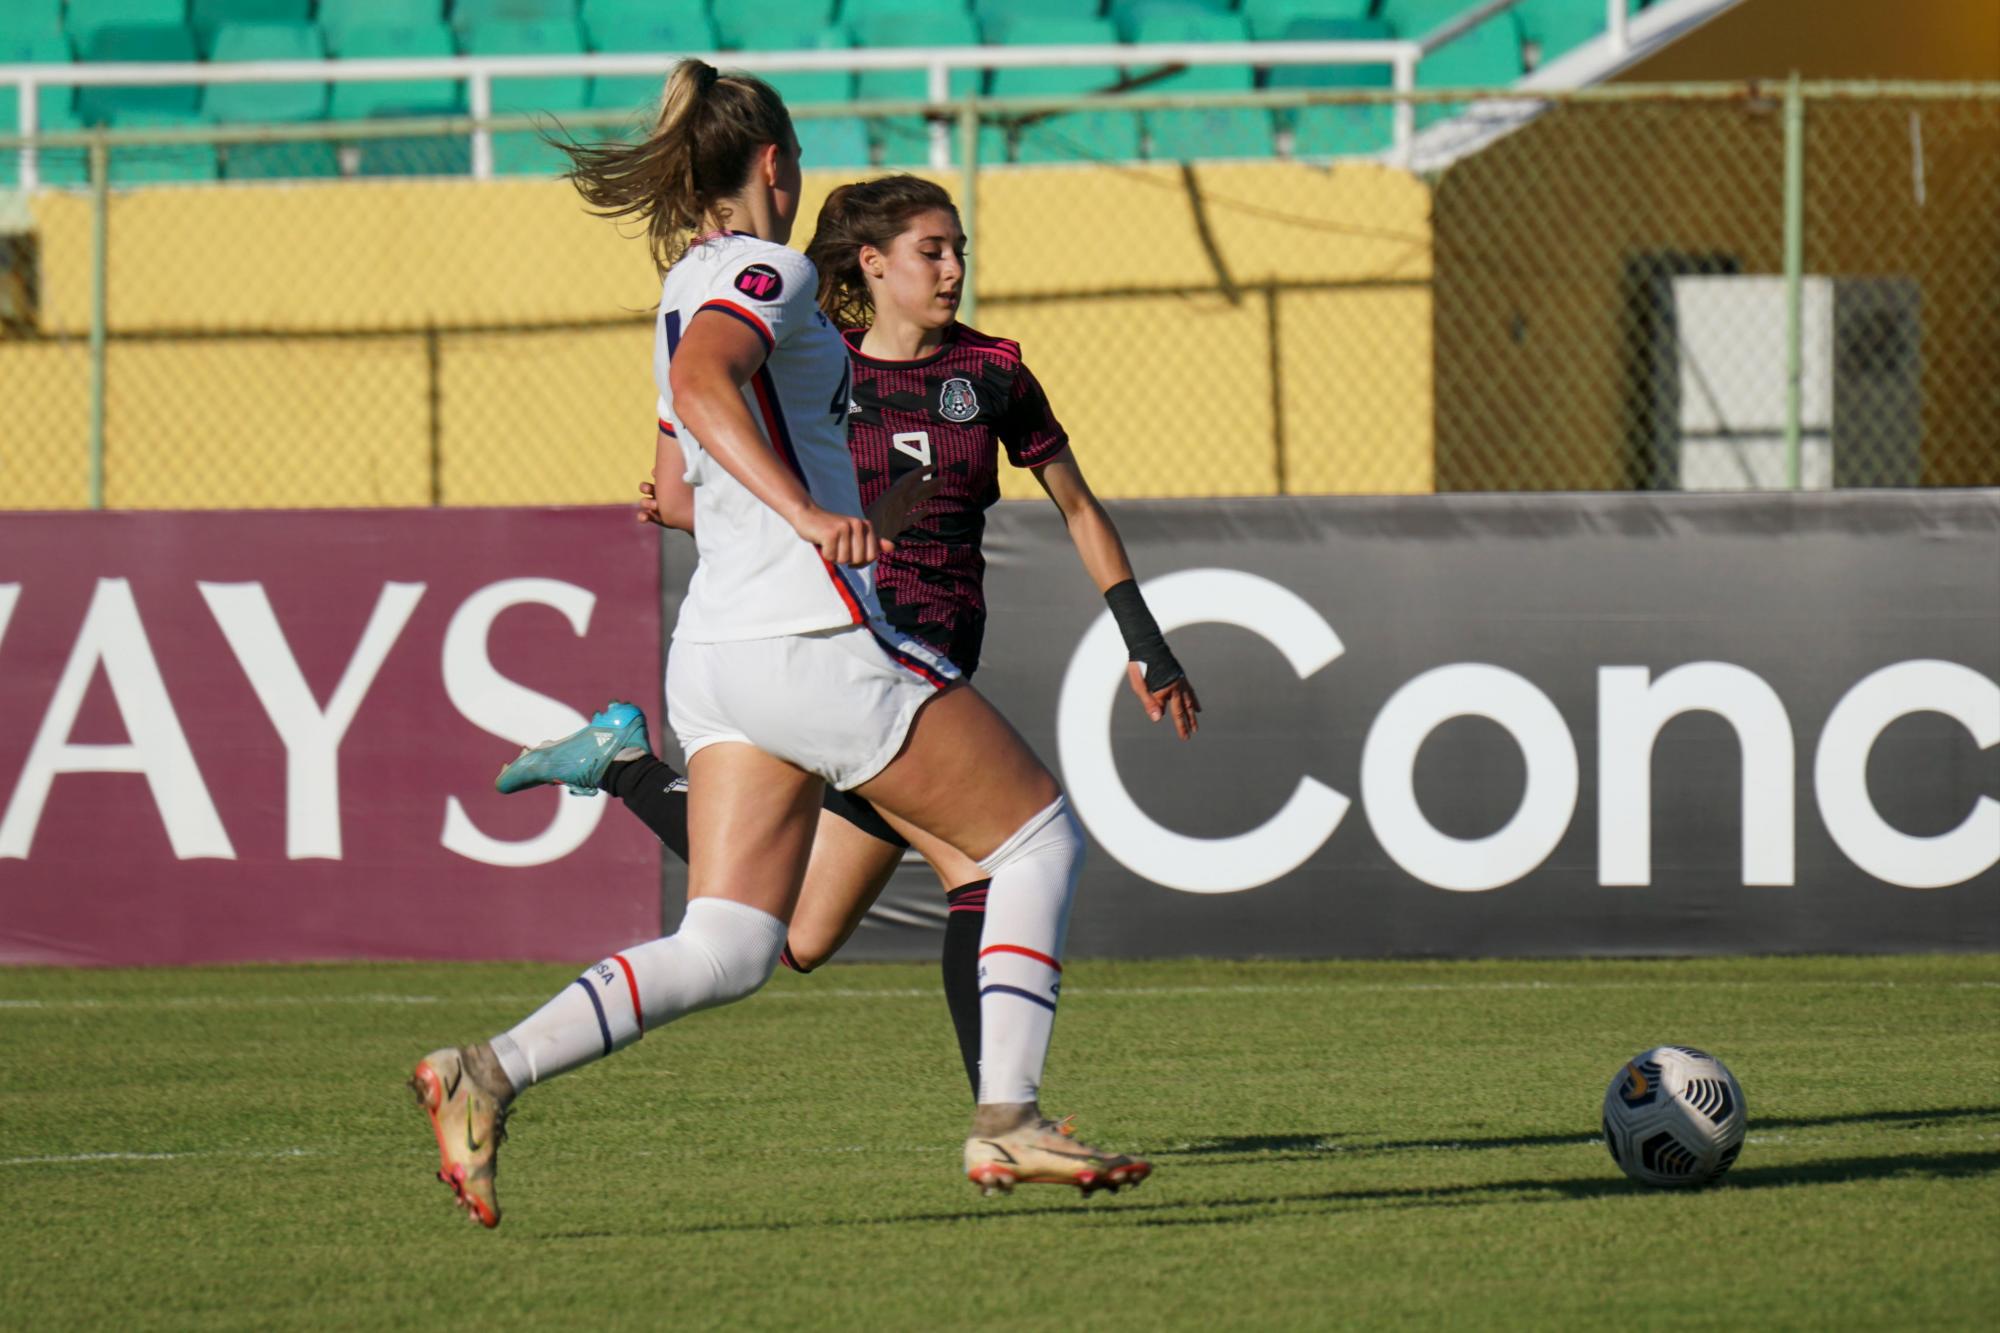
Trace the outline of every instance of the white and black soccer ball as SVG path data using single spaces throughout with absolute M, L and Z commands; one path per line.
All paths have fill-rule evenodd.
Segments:
M 1731 1167 L 1739 1154 L 1747 1126 L 1745 1099 L 1737 1080 L 1718 1058 L 1688 1046 L 1661 1046 L 1636 1055 L 1613 1077 L 1603 1102 L 1603 1123 L 1606 1145 L 1614 1161 L 1629 1177 L 1648 1185 L 1672 1187 L 1701 1185 L 1715 1180 Z

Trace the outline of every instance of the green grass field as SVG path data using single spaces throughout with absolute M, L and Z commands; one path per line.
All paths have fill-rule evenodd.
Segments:
M 401 1081 L 424 1049 L 504 1028 L 575 973 L 545 966 L 347 966 L 169 971 L 0 971 L 0 1326 L 48 1327 L 1301 1328 L 1357 1324 L 1486 1327 L 1987 1327 L 2000 1297 L 2000 957 L 1581 963 L 1088 963 L 1071 967 L 1044 1101 L 1097 1141 L 1150 1154 L 1157 1170 L 1143 1190 L 1087 1201 L 1046 1186 L 984 1201 L 956 1170 L 967 1099 L 932 967 L 851 966 L 780 978 L 760 997 L 655 1034 L 618 1058 L 532 1091 L 518 1104 L 500 1178 L 507 1220 L 495 1234 L 464 1224 L 432 1177 L 435 1149 Z M 1626 1183 L 1595 1137 L 1600 1097 L 1625 1057 L 1668 1040 L 1705 1046 L 1728 1061 L 1746 1089 L 1752 1125 L 1739 1165 L 1719 1188 L 1668 1195 Z

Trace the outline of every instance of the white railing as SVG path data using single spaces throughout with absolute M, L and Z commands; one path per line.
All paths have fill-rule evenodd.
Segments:
M 371 82 L 448 78 L 466 84 L 469 117 L 476 123 L 471 135 L 471 174 L 481 180 L 492 176 L 491 120 L 495 78 L 660 75 L 689 55 L 750 73 L 829 71 L 925 71 L 928 100 L 935 105 L 950 101 L 950 75 L 958 70 L 1109 65 L 1141 75 L 1154 67 L 1178 65 L 1390 65 L 1396 92 L 1412 92 L 1420 60 L 1521 0 L 1490 0 L 1417 39 L 1313 42 L 1163 43 L 1074 46 L 1002 46 L 594 55 L 207 63 L 105 63 L 0 65 L 0 86 L 14 85 L 19 107 L 18 133 L 31 141 L 40 132 L 38 92 L 45 87 L 71 87 Z M 1414 133 L 1414 106 L 1401 99 L 1394 109 L 1393 160 L 1407 162 Z M 931 121 L 931 165 L 940 169 L 950 165 L 950 124 L 941 116 Z M 1622 52 L 1629 43 L 1624 0 L 1606 0 L 1608 31 L 1615 49 Z M 20 150 L 19 187 L 31 191 L 40 184 L 36 150 L 31 142 Z

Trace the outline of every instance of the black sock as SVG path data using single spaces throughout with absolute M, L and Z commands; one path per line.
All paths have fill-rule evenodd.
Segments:
M 814 969 L 801 965 L 793 954 L 788 942 L 782 947 L 779 959 L 781 965 L 802 975 L 810 973 Z
M 685 783 L 676 771 L 651 754 L 637 759 L 612 762 L 599 785 L 601 789 L 619 798 L 672 851 L 685 862 L 688 858 L 687 795 Z
M 941 963 L 943 987 L 975 1103 L 979 1093 L 979 1067 L 981 1032 L 978 963 L 987 894 L 991 881 L 985 878 L 947 892 L 948 913 Z

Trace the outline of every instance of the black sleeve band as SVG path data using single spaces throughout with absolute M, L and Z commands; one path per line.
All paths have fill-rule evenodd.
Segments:
M 1135 581 L 1128 579 L 1107 590 L 1104 597 L 1128 649 L 1129 659 L 1144 666 L 1146 688 L 1155 692 L 1165 688 L 1186 674 L 1169 648 Z

